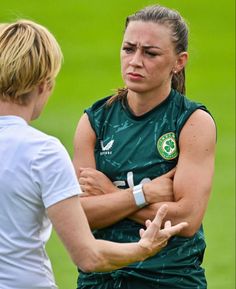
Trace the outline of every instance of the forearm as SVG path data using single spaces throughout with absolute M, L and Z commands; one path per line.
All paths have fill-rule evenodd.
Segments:
M 101 240 L 96 240 L 96 249 L 98 253 L 95 253 L 96 258 L 94 258 L 94 268 L 92 268 L 92 271 L 97 272 L 103 272 L 115 270 L 125 266 L 132 263 L 143 260 L 150 256 L 150 250 L 147 248 L 141 247 L 139 243 L 115 243 L 107 241 Z
M 78 196 L 74 196 L 57 203 L 51 206 L 47 209 L 47 212 L 57 233 L 68 251 L 73 261 L 81 270 L 86 272 L 101 271 L 110 271 L 121 267 L 133 262 L 141 260 L 148 257 L 151 253 L 158 251 L 163 247 L 162 240 L 166 240 L 169 238 L 169 234 L 161 234 L 157 226 L 154 226 L 154 237 L 144 238 L 137 243 L 122 244 L 101 240 L 96 240 L 92 234 L 88 225 L 87 220 L 80 204 Z M 159 217 L 158 219 L 163 219 Z
M 207 167 L 204 171 L 203 166 L 192 166 L 186 170 L 182 170 L 180 165 L 176 173 L 174 183 L 174 201 L 163 201 L 154 203 L 149 205 L 130 215 L 129 218 L 139 223 L 144 224 L 146 219 L 152 219 L 157 209 L 159 209 L 162 204 L 167 204 L 169 209 L 167 214 L 164 220 L 170 220 L 172 224 L 176 224 L 179 222 L 186 221 L 189 225 L 188 227 L 181 231 L 181 235 L 185 237 L 189 237 L 194 235 L 200 227 L 206 210 L 211 189 L 212 177 L 211 168 Z
M 164 220 L 164 221 L 169 220 L 170 220 L 173 225 L 177 224 L 177 223 L 185 221 L 189 223 L 189 226 L 181 231 L 179 235 L 185 237 L 189 237 L 193 235 L 194 235 L 200 226 L 203 215 L 197 218 L 194 212 L 195 212 L 191 205 L 189 205 L 183 200 L 176 202 L 161 202 L 149 205 L 141 209 L 130 215 L 129 216 L 130 219 L 134 221 L 143 225 L 144 225 L 146 220 L 148 219 L 152 219 L 155 215 L 156 211 L 162 206 L 160 205 L 167 204 L 168 206 L 168 212 Z
M 125 190 L 117 190 L 116 192 L 109 194 L 93 196 L 85 197 L 80 198 L 81 203 L 87 217 L 91 230 L 109 226 L 115 223 L 133 213 L 139 210 L 135 203 L 132 191 L 130 188 Z

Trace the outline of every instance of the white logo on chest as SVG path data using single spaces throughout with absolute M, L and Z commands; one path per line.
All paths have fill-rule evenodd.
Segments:
M 114 142 L 114 140 L 109 141 L 105 146 L 102 139 L 100 142 L 101 146 L 102 152 L 100 152 L 100 155 L 105 155 L 112 154 L 112 151 L 111 150 L 113 146 Z

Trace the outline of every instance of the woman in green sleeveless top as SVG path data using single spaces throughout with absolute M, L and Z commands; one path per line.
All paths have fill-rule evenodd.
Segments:
M 75 148 L 74 163 L 84 195 L 81 200 L 95 238 L 121 242 L 136 242 L 146 218 L 152 219 L 156 210 L 165 202 L 170 207 L 167 216 L 174 224 L 184 220 L 190 224 L 177 236 L 170 239 L 166 247 L 153 257 L 109 273 L 89 273 L 80 272 L 77 286 L 81 289 L 102 289 L 123 288 L 142 289 L 157 288 L 174 289 L 207 288 L 204 270 L 201 266 L 205 248 L 202 220 L 206 209 L 211 189 L 214 167 L 214 156 L 216 136 L 216 130 L 214 122 L 206 107 L 190 100 L 185 95 L 185 67 L 188 57 L 188 27 L 178 12 L 156 5 L 147 7 L 128 17 L 121 50 L 121 58 L 122 74 L 125 85 L 125 89 L 120 89 L 116 95 L 102 99 L 87 109 L 79 122 L 75 136 Z

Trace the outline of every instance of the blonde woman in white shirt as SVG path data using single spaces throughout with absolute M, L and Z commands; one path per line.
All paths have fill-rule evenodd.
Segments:
M 140 232 L 140 242 L 128 244 L 121 244 L 97 240 L 92 235 L 78 197 L 81 191 L 70 159 L 65 149 L 57 139 L 29 126 L 30 121 L 38 118 L 52 91 L 55 78 L 60 70 L 62 55 L 59 45 L 51 33 L 44 27 L 31 21 L 20 20 L 13 23 L 0 25 L 0 158 L 1 162 L 0 173 L 0 281 L 1 289 L 19 288 L 30 289 L 42 289 L 57 288 L 53 275 L 50 262 L 45 251 L 45 245 L 50 236 L 51 230 L 51 222 L 68 251 L 74 263 L 84 271 L 109 271 L 146 258 L 161 250 L 171 236 L 181 231 L 187 224 L 183 223 L 173 226 L 167 221 L 161 230 L 161 223 L 167 212 L 167 206 L 161 207 L 153 221 L 146 221 L 147 229 Z M 127 196 L 133 198 L 132 192 L 127 189 Z

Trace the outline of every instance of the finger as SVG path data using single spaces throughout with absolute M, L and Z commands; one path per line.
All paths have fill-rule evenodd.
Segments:
M 86 185 L 80 185 L 82 192 L 87 194 L 90 195 L 91 193 L 90 187 Z
M 87 175 L 87 169 L 82 169 L 80 172 L 79 176 L 82 177 L 86 177 Z
M 173 178 L 175 174 L 176 170 L 176 167 L 174 167 L 174 168 L 170 170 L 170 171 L 165 174 L 165 176 L 169 178 Z
M 82 177 L 86 178 L 93 177 L 93 175 L 92 171 L 88 170 L 90 169 L 85 168 L 85 170 L 84 168 L 82 172 L 81 170 L 80 177 Z
M 162 222 L 167 213 L 168 209 L 168 206 L 165 204 L 163 204 L 158 210 L 154 219 L 152 222 L 153 223 L 159 226 L 160 228 L 162 223 Z
M 165 222 L 164 227 L 165 228 L 170 228 L 171 226 L 171 220 L 170 222 L 169 220 Z
M 84 191 L 85 193 L 85 189 L 83 184 L 82 186 L 80 183 L 80 187 L 83 193 Z
M 149 220 L 149 219 L 145 221 L 145 225 L 147 229 L 151 224 L 152 223 L 151 220 Z
M 81 192 L 83 193 L 78 196 L 82 198 L 84 197 L 88 197 L 89 195 L 89 194 L 85 192 Z
M 81 171 L 80 176 L 89 177 L 93 177 L 91 178 L 98 177 L 97 174 L 103 174 L 98 171 L 92 168 L 84 168 L 82 172 Z
M 176 235 L 177 234 L 181 232 L 179 231 L 181 231 L 188 226 L 188 223 L 186 222 L 182 222 L 178 224 L 162 230 L 164 234 L 165 233 L 170 234 L 170 236 Z
M 84 177 L 80 177 L 79 180 L 79 184 L 81 185 L 85 185 L 86 183 L 86 179 Z
M 80 167 L 79 170 L 80 174 L 86 170 L 86 168 Z
M 145 231 L 143 228 L 139 230 L 139 234 L 142 239 L 142 237 Z

